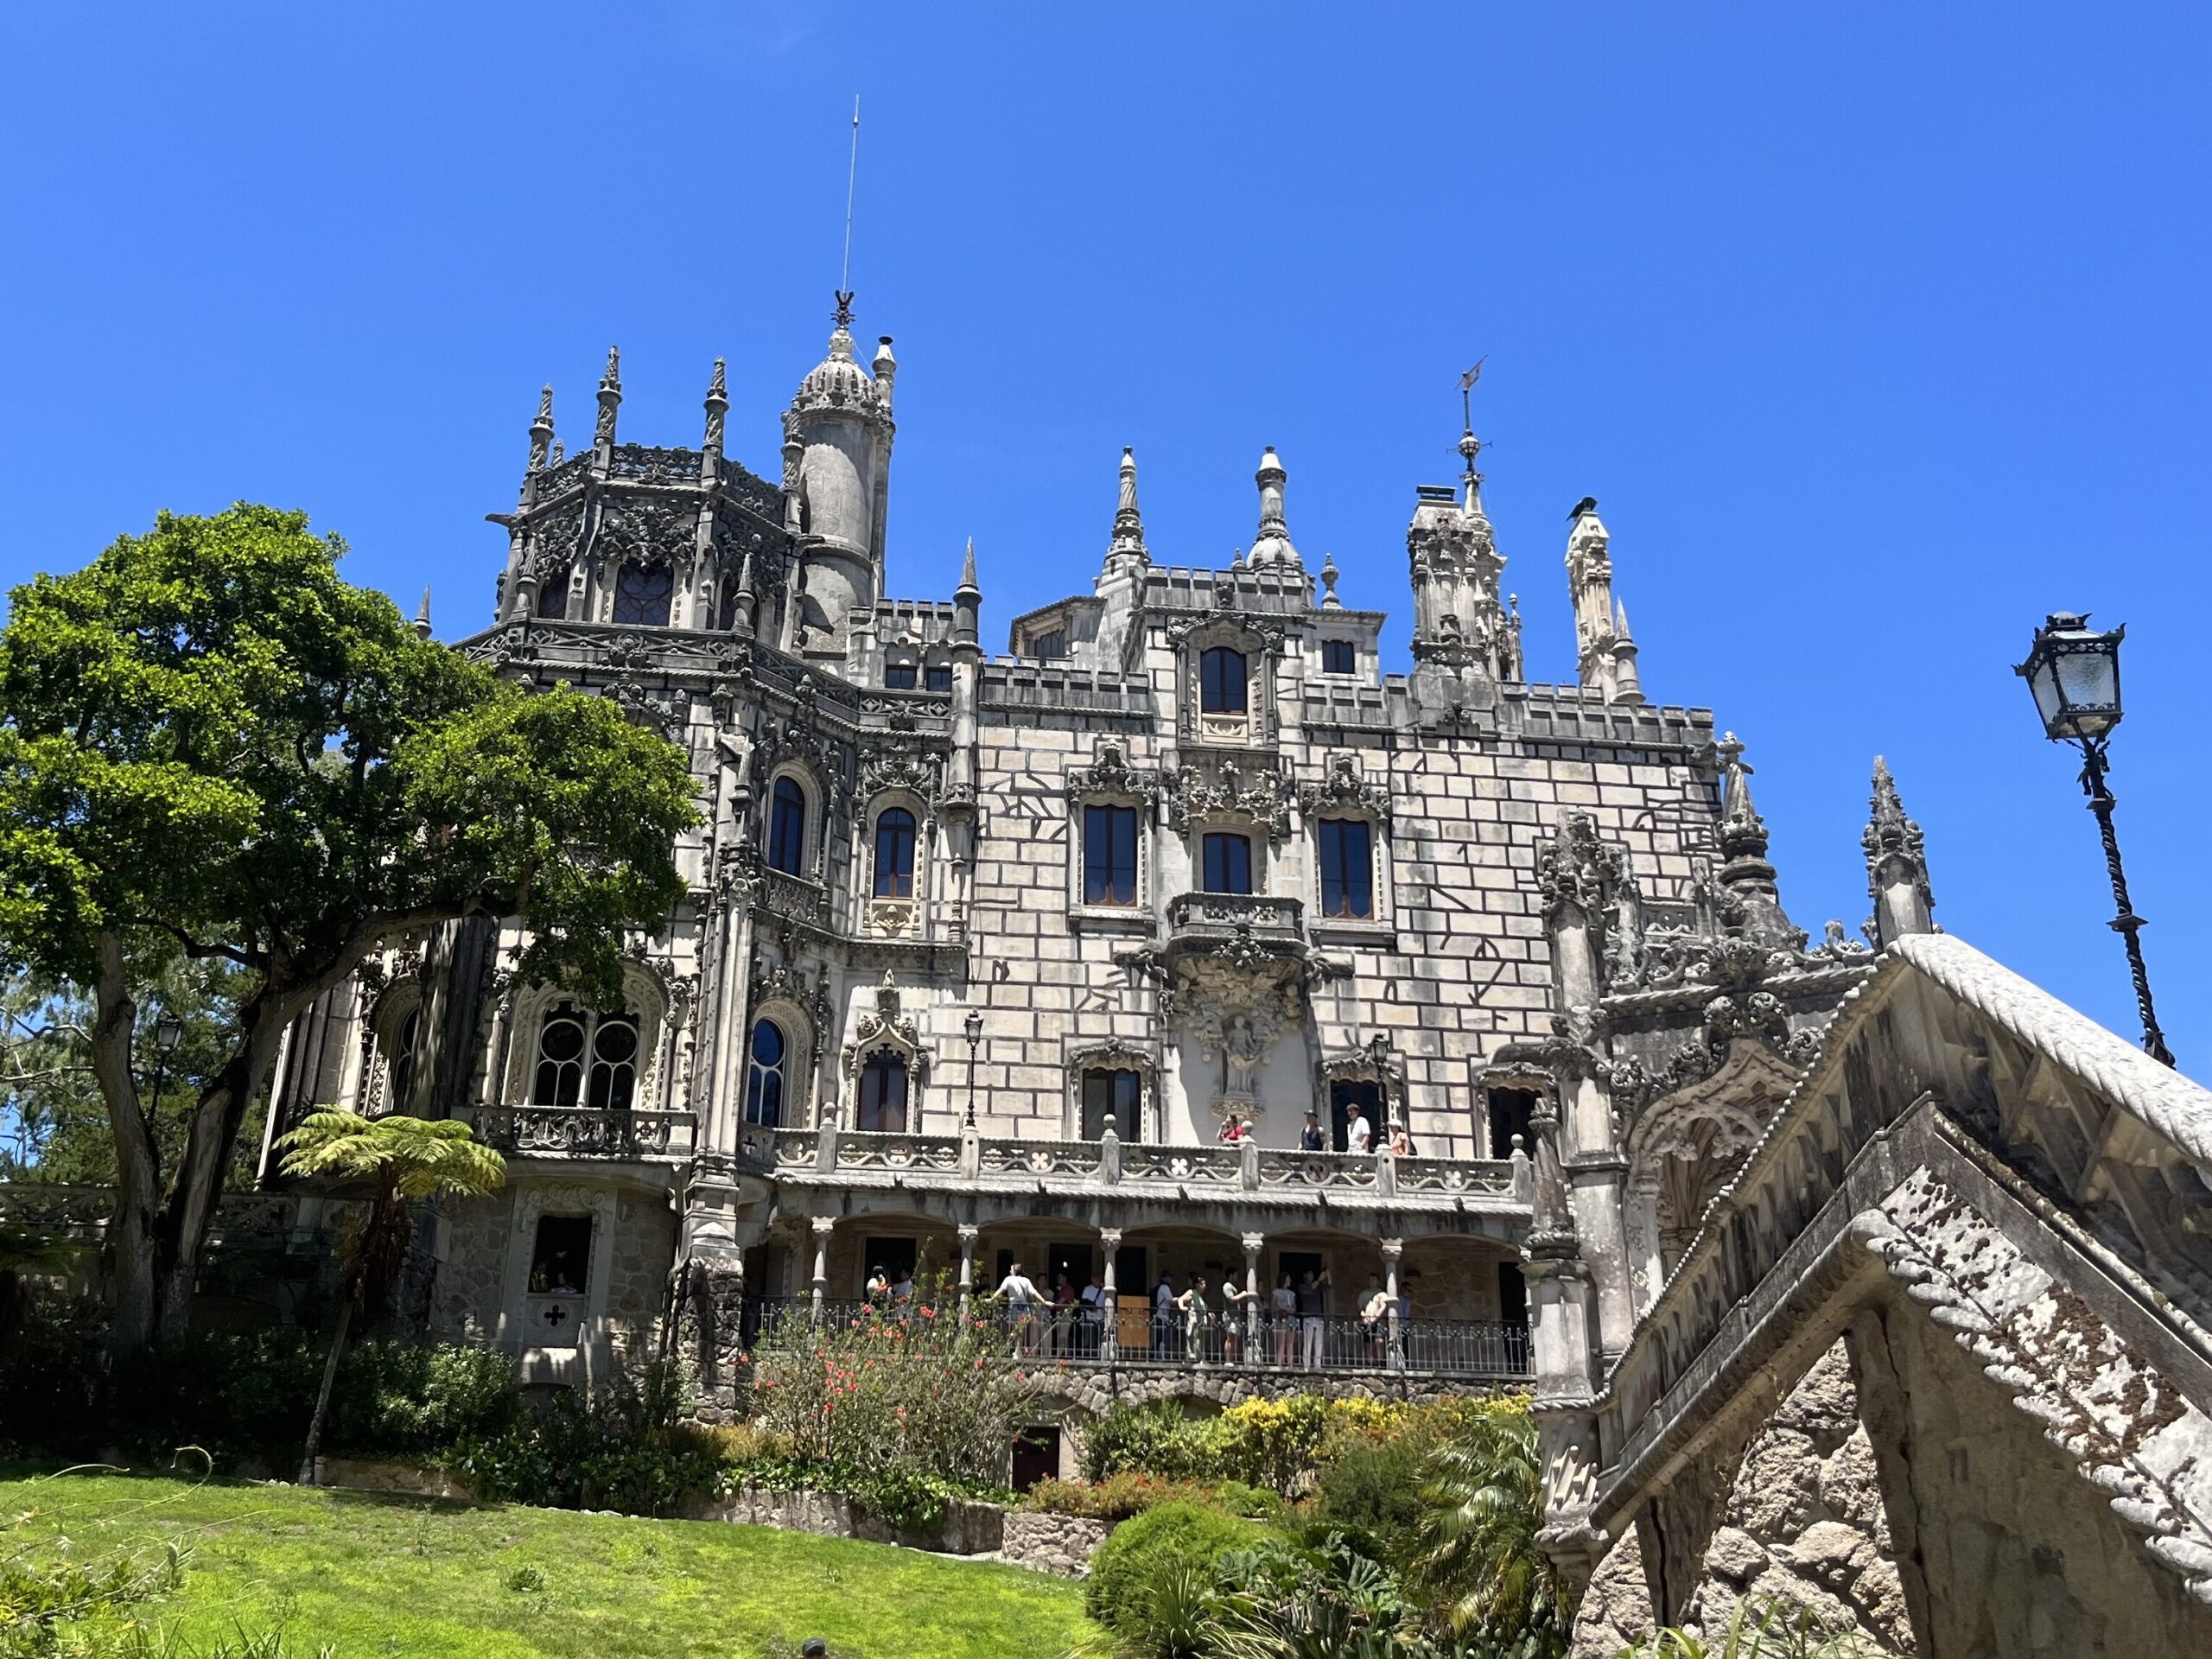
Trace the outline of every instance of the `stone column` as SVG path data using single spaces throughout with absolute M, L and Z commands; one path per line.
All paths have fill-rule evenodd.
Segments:
M 1385 1271 L 1385 1292 L 1387 1299 L 1388 1347 L 1387 1364 L 1392 1369 L 1405 1369 L 1402 1326 L 1399 1302 L 1399 1270 L 1404 1246 L 1402 1239 L 1387 1237 L 1379 1241 Z
M 1118 1357 L 1118 1298 L 1116 1255 L 1122 1242 L 1122 1231 L 1118 1229 L 1102 1229 L 1099 1236 L 1103 1255 L 1102 1281 L 1104 1324 L 1101 1339 L 1100 1357 L 1110 1366 Z
M 836 1224 L 835 1217 L 816 1217 L 810 1222 L 814 1243 L 814 1252 L 811 1282 L 810 1313 L 812 1319 L 818 1324 L 822 1319 L 827 1284 L 827 1252 Z
M 979 1232 L 977 1225 L 963 1224 L 957 1228 L 960 1253 L 960 1263 L 958 1272 L 958 1313 L 964 1326 L 970 1307 L 974 1272 L 974 1252 Z
M 1244 1233 L 1240 1239 L 1245 1259 L 1245 1300 L 1243 1306 L 1246 1339 L 1245 1359 L 1248 1365 L 1255 1363 L 1260 1343 L 1258 1287 L 1260 1255 L 1264 1244 L 1264 1236 L 1258 1233 Z

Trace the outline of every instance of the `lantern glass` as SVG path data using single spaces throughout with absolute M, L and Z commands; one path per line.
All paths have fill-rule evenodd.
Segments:
M 973 1047 L 980 1044 L 984 1022 L 979 1013 L 971 1010 L 965 1017 L 963 1023 L 964 1033 L 969 1045 Z
M 156 1020 L 154 1030 L 156 1046 L 162 1055 L 170 1054 L 179 1046 L 183 1034 L 183 1020 L 175 1014 L 165 1014 Z
M 2090 631 L 2086 615 L 2056 613 L 2037 633 L 2028 660 L 2016 670 L 2027 679 L 2047 736 L 2054 741 L 2099 741 L 2120 723 L 2122 714 L 2119 683 L 2118 654 L 2125 627 L 2105 632 Z

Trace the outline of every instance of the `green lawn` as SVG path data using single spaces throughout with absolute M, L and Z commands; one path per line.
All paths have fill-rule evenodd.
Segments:
M 526 1659 L 532 1656 L 741 1659 L 793 1655 L 806 1637 L 825 1637 L 834 1659 L 1056 1659 L 1086 1630 L 1077 1585 L 995 1564 L 961 1562 L 890 1548 L 722 1523 L 638 1520 L 515 1507 L 481 1507 L 378 1496 L 101 1473 L 0 1480 L 0 1548 L 67 1539 L 79 1560 L 176 1540 L 190 1551 L 183 1591 L 158 1608 L 195 1641 L 229 1629 L 236 1618 L 259 1630 L 283 1613 L 294 1639 L 335 1644 L 338 1659 L 390 1654 Z M 4 1523 L 29 1513 L 10 1538 Z

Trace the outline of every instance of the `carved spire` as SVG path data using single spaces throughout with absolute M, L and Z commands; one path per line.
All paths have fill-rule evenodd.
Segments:
M 878 394 L 883 405 L 888 410 L 892 401 L 898 364 L 892 351 L 893 340 L 891 335 L 880 336 L 878 348 L 873 358 L 871 366 Z
M 531 426 L 528 470 L 531 474 L 543 470 L 547 465 L 554 439 L 555 429 L 552 412 L 553 386 L 549 384 L 543 387 L 536 416 Z
M 754 553 L 749 543 L 742 558 L 734 595 L 734 626 L 739 633 L 750 637 L 754 633 L 757 593 Z
M 1721 886 L 1742 900 L 1745 908 L 1744 931 L 1760 943 L 1779 945 L 1802 944 L 1805 935 L 1791 925 L 1779 902 L 1776 868 L 1767 859 L 1769 832 L 1753 802 L 1750 785 L 1752 768 L 1742 760 L 1745 745 L 1730 731 L 1714 747 L 1721 774 L 1722 797 L 1718 839 L 1725 861 L 1717 875 Z
M 416 638 L 426 640 L 431 637 L 432 630 L 431 610 L 431 589 L 426 585 L 413 626 Z
M 1150 563 L 1139 505 L 1137 469 L 1132 448 L 1126 447 L 1120 465 L 1117 506 L 1108 556 L 1108 569 L 1143 567 Z
M 714 362 L 709 387 L 704 400 L 705 422 L 702 448 L 707 454 L 720 458 L 724 444 L 726 412 L 728 406 L 726 385 L 726 365 L 724 358 L 717 357 Z
M 1612 649 L 1613 663 L 1613 701 L 1626 703 L 1641 703 L 1643 700 L 1640 688 L 1640 674 L 1637 664 L 1637 647 L 1632 638 L 1625 613 L 1624 602 L 1616 600 L 1615 604 L 1615 639 Z
M 980 606 L 982 595 L 977 579 L 973 536 L 967 539 L 962 576 L 954 594 L 955 615 L 953 643 L 957 645 L 975 647 L 979 645 Z
M 1936 931 L 1932 918 L 1933 899 L 1921 827 L 1906 815 L 1885 758 L 1875 757 L 1870 821 L 1861 838 L 1867 861 L 1870 895 L 1875 906 L 1872 927 L 1877 948 L 1885 948 L 1903 935 Z
M 1635 647 L 1627 632 L 1624 613 L 1613 597 L 1609 533 L 1598 514 L 1595 498 L 1586 496 L 1572 509 L 1566 561 L 1575 619 L 1579 683 L 1599 691 L 1605 702 L 1642 702 Z
M 1302 572 L 1302 561 L 1290 538 L 1284 513 L 1284 488 L 1287 474 L 1271 445 L 1264 452 L 1255 476 L 1260 496 L 1261 516 L 1257 536 L 1246 560 L 1251 569 L 1279 568 Z
M 610 346 L 607 365 L 597 391 L 598 411 L 594 432 L 594 444 L 603 449 L 611 448 L 616 440 L 616 414 L 622 399 L 620 378 L 619 347 Z

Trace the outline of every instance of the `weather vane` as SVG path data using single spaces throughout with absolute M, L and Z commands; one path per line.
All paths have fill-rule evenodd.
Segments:
M 1463 404 L 1463 429 L 1471 434 L 1471 393 L 1479 377 L 1484 364 L 1486 360 L 1486 354 L 1461 376 L 1459 385 Z
M 840 283 L 836 294 L 836 321 L 840 327 L 849 327 L 852 320 L 852 302 L 855 295 L 849 285 L 849 275 L 858 144 L 861 120 L 861 98 L 856 93 L 853 115 L 843 254 Z

